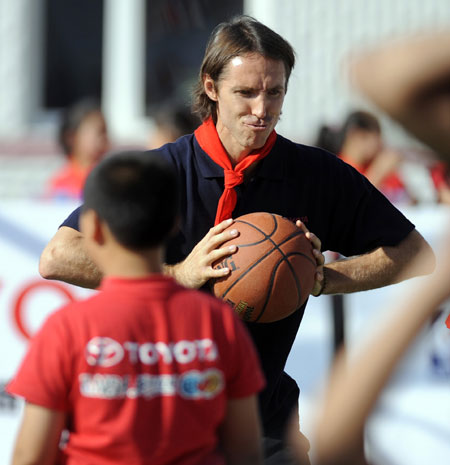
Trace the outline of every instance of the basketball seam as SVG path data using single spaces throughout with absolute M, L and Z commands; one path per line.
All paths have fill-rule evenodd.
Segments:
M 239 246 L 240 247 L 247 247 L 254 246 L 266 241 L 268 238 L 270 241 L 270 237 L 276 232 L 278 224 L 276 220 L 276 218 L 271 215 L 274 220 L 274 228 L 270 234 L 270 235 L 267 234 L 253 224 L 246 221 L 240 220 L 236 220 L 235 223 L 241 223 L 251 227 L 255 229 L 259 232 L 263 234 L 264 237 L 260 240 L 256 242 L 244 244 Z
M 297 301 L 296 309 L 300 307 L 300 303 L 302 296 L 302 286 L 294 269 L 292 265 L 286 258 L 294 256 L 301 256 L 307 259 L 311 262 L 313 261 L 305 254 L 301 252 L 292 252 L 288 254 L 284 254 L 276 264 L 272 270 L 269 289 L 272 289 L 275 277 L 276 271 L 285 260 L 292 274 L 296 284 L 298 298 Z M 267 307 L 269 297 L 267 297 L 260 313 L 254 322 L 258 322 L 263 315 Z M 268 292 L 268 296 L 270 295 Z

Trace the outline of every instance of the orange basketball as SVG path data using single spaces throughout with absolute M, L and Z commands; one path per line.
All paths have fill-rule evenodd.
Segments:
M 311 244 L 301 229 L 288 219 L 275 214 L 261 212 L 244 215 L 236 219 L 229 228 L 239 230 L 239 236 L 228 243 L 237 245 L 238 251 L 215 264 L 216 268 L 229 267 L 231 272 L 227 277 L 214 280 L 211 286 L 215 295 L 229 303 L 243 321 L 266 323 L 277 321 L 290 315 L 306 301 L 314 285 L 316 266 Z

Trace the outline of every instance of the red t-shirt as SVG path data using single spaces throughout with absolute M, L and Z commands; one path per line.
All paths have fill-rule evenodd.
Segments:
M 81 200 L 83 189 L 86 179 L 92 168 L 84 168 L 74 161 L 69 159 L 65 165 L 55 174 L 49 180 L 45 196 L 48 198 L 57 199 L 72 199 Z
M 449 170 L 447 164 L 444 162 L 437 162 L 430 168 L 430 172 L 433 183 L 436 189 L 439 190 L 442 188 L 449 188 Z
M 22 396 L 29 402 L 69 413 L 69 439 L 64 451 L 68 465 L 91 463 L 102 464 L 196 464 L 201 463 L 220 464 L 224 461 L 217 451 L 219 426 L 224 419 L 227 399 L 254 395 L 264 387 L 264 381 L 255 350 L 245 328 L 226 304 L 204 293 L 183 288 L 167 277 L 157 275 L 143 279 L 105 279 L 99 293 L 85 301 L 73 303 L 51 315 L 33 339 L 28 352 L 16 376 L 7 387 L 9 392 Z

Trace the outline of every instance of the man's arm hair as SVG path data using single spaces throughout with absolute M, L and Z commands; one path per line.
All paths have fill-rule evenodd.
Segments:
M 12 461 L 12 465 L 52 465 L 56 463 L 56 460 L 60 438 L 65 422 L 65 413 L 29 403 L 26 403 L 24 410 L 22 421 L 15 444 Z
M 450 29 L 389 43 L 355 59 L 351 69 L 351 77 L 355 85 L 371 100 L 412 134 L 431 148 L 445 161 L 450 162 Z
M 396 246 L 380 247 L 363 255 L 347 258 L 326 264 L 324 268 L 325 283 L 323 294 L 350 293 L 374 289 L 397 283 L 415 276 L 424 275 L 431 273 L 435 265 L 434 253 L 429 245 L 417 230 L 413 230 Z
M 63 281 L 78 286 L 92 289 L 97 288 L 102 278 L 102 274 L 98 268 L 93 262 L 85 251 L 82 234 L 76 230 L 69 227 L 61 226 L 42 252 L 39 264 L 39 272 L 43 278 Z

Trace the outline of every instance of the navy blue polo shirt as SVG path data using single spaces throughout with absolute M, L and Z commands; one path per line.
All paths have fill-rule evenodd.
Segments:
M 334 251 L 346 256 L 360 255 L 380 246 L 395 246 L 414 229 L 414 225 L 356 170 L 333 155 L 321 149 L 294 143 L 279 135 L 269 155 L 259 162 L 248 181 L 237 187 L 237 203 L 233 214 L 234 218 L 247 213 L 262 211 L 278 214 L 293 220 L 300 219 L 322 240 L 322 249 Z M 182 220 L 179 234 L 168 244 L 166 262 L 172 264 L 182 261 L 214 224 L 217 204 L 224 188 L 223 169 L 207 156 L 192 134 L 161 147 L 161 154 L 173 164 L 179 175 L 182 192 Z M 266 324 L 246 323 L 257 348 L 267 380 L 267 388 L 259 395 L 265 435 L 281 438 L 288 417 L 298 400 L 299 391 L 295 382 L 283 370 L 298 330 L 306 304 L 289 317 L 278 322 Z M 62 225 L 78 229 L 79 208 L 65 220 Z

